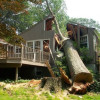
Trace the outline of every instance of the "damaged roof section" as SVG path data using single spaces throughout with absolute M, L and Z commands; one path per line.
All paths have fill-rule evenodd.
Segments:
M 47 32 L 48 30 L 52 30 L 52 26 L 54 18 L 55 17 L 51 17 L 51 18 L 46 19 L 46 28 Z
M 94 33 L 92 34 L 95 35 L 98 39 L 97 33 L 96 35 L 95 30 L 97 29 L 93 28 L 87 27 L 83 25 L 79 24 L 76 24 L 68 23 L 66 28 L 67 28 L 68 35 L 71 39 L 76 41 L 78 37 L 78 34 L 80 34 L 80 36 L 87 35 L 88 33 L 88 29 L 91 29 L 91 31 L 95 31 L 90 33 Z

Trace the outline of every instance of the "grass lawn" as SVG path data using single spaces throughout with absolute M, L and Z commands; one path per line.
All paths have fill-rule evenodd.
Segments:
M 71 95 L 73 94 L 66 95 L 68 94 L 64 95 L 63 92 L 63 91 L 60 93 L 54 94 L 56 93 L 51 93 L 40 90 L 36 90 L 35 87 L 25 87 L 15 88 L 5 89 L 4 87 L 0 87 L 0 100 L 100 100 L 100 93 L 96 94 L 98 93 L 88 93 L 84 95 Z
M 80 95 L 68 94 L 69 93 L 63 90 L 62 91 L 55 94 L 56 93 L 52 93 L 45 91 L 42 90 L 44 89 L 38 89 L 37 87 L 38 85 L 29 86 L 29 84 L 28 86 L 29 80 L 22 80 L 17 82 L 17 84 L 13 81 L 7 81 L 7 80 L 2 83 L 6 84 L 2 86 L 0 84 L 0 100 L 100 100 L 100 93 L 88 93 L 84 95 Z M 7 85 L 9 86 L 10 83 L 10 87 L 11 88 L 7 87 Z M 23 83 L 25 84 L 27 85 L 23 85 Z M 6 85 L 6 89 L 5 87 Z

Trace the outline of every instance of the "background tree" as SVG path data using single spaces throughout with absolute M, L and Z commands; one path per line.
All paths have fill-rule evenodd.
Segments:
M 14 21 L 17 19 L 18 18 L 14 16 L 16 16 L 21 14 L 22 12 L 23 14 L 27 13 L 27 12 L 26 8 L 28 7 L 26 2 L 29 0 L 0 0 L 0 38 L 2 38 L 6 40 L 7 42 L 19 44 L 22 42 L 24 42 L 24 41 L 21 37 L 16 34 L 16 33 L 18 29 L 16 28 L 15 30 L 14 26 L 17 26 L 17 23 Z M 28 1 L 32 1 L 36 3 L 37 3 L 37 0 L 33 1 L 35 0 L 30 0 Z M 15 20 L 14 18 L 15 18 L 16 18 Z
M 48 12 L 47 6 L 45 0 L 42 1 L 44 2 L 40 5 L 33 4 L 29 2 L 26 3 L 26 5 L 30 8 L 26 9 L 28 10 L 28 14 L 24 14 L 22 13 L 18 15 L 12 17 L 12 23 L 10 20 L 11 25 L 13 25 L 18 31 L 20 33 L 27 29 L 33 25 L 44 19 L 46 16 L 50 15 L 49 10 Z M 53 11 L 54 12 L 56 17 L 57 17 L 57 20 L 60 26 L 60 28 L 62 32 L 62 33 L 66 33 L 66 23 L 67 23 L 69 18 L 66 13 L 65 10 L 66 12 L 66 7 L 64 1 L 65 0 L 50 0 L 49 3 L 50 6 L 52 7 Z M 55 27 L 54 25 L 54 30 L 56 30 Z

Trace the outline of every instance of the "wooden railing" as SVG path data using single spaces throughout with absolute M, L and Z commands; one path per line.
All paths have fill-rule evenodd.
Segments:
M 40 50 L 36 50 L 33 52 L 28 52 L 23 49 L 24 50 L 20 53 L 16 53 L 14 52 L 4 51 L 0 52 L 0 59 L 17 59 L 26 60 L 34 62 L 45 62 L 45 61 L 49 60 L 50 56 L 50 53 L 49 52 L 45 52 Z
M 22 59 L 25 60 L 29 60 L 35 62 L 46 62 L 44 61 L 49 60 L 50 56 L 49 52 L 37 51 L 33 52 L 29 52 L 24 54 L 23 55 Z

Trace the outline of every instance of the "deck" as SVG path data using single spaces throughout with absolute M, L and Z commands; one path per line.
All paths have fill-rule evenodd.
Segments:
M 24 46 L 24 47 L 19 48 L 19 51 L 21 51 L 17 53 L 16 51 L 15 53 L 15 49 L 12 45 L 12 47 L 10 47 L 10 49 L 6 47 L 6 49 L 5 50 L 1 50 L 0 55 L 0 68 L 5 66 L 6 67 L 11 67 L 9 66 L 13 67 L 17 67 L 16 66 L 21 67 L 23 65 L 30 65 L 37 66 L 46 67 L 45 61 L 46 62 L 48 59 L 49 61 L 50 55 L 48 52 L 46 52 L 39 50 L 34 50 L 33 52 L 33 50 L 29 48 Z M 14 66 L 12 66 L 13 64 Z
M 35 67 L 33 66 L 42 67 L 47 67 L 45 63 L 48 59 L 49 62 L 50 58 L 50 53 L 43 50 L 40 50 L 40 48 L 34 48 L 34 49 L 30 47 L 27 47 L 23 45 L 19 46 L 15 46 L 7 43 L 0 43 L 0 68 L 16 68 L 15 80 L 18 80 L 18 69 L 23 66 L 25 65 L 27 66 L 31 66 Z

